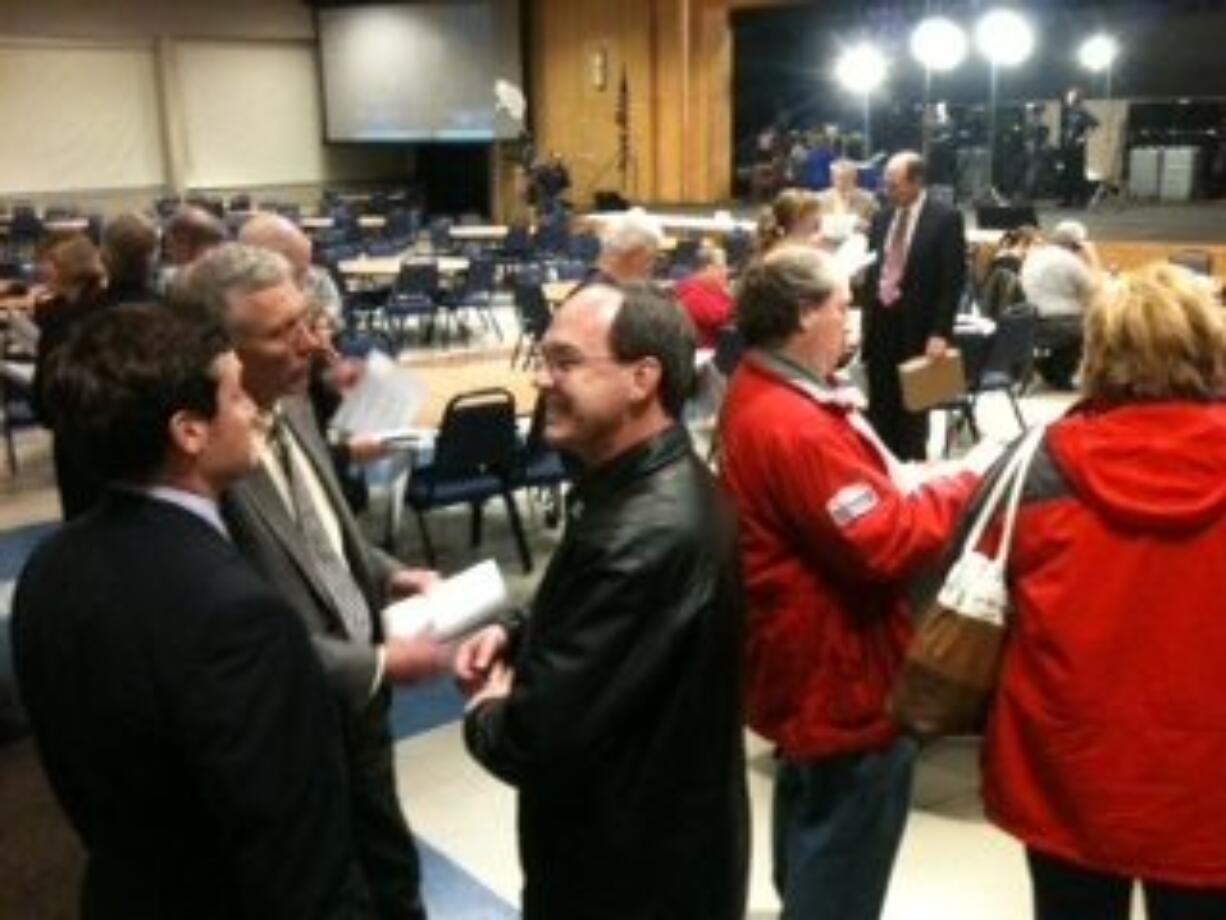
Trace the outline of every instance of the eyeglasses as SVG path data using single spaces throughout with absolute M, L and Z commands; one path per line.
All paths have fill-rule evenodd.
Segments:
M 624 363 L 621 359 L 611 355 L 585 355 L 577 351 L 545 349 L 541 352 L 540 357 L 543 368 L 553 376 L 564 376 L 569 374 L 586 364 L 600 362 Z

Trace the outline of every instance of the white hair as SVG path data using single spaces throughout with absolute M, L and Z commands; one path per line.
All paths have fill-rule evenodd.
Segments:
M 663 235 L 657 222 L 640 209 L 634 209 L 607 223 L 601 238 L 602 252 L 619 255 L 641 249 L 658 250 L 663 242 Z
M 1088 231 L 1084 224 L 1075 220 L 1063 220 L 1056 225 L 1049 236 L 1049 242 L 1067 247 L 1081 247 L 1088 239 Z

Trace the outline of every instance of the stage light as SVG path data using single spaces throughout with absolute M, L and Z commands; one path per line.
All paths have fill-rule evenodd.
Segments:
M 932 17 L 921 21 L 911 34 L 910 45 L 911 51 L 916 60 L 929 71 L 940 72 L 952 71 L 962 63 L 967 55 L 968 43 L 964 30 L 949 19 L 942 17 Z
M 872 153 L 871 125 L 871 95 L 885 80 L 888 70 L 888 62 L 879 50 L 869 43 L 862 43 L 843 50 L 836 62 L 834 73 L 837 80 L 848 91 L 862 96 L 864 112 L 864 155 L 867 159 Z
M 980 51 L 995 67 L 1013 67 L 1025 61 L 1033 52 L 1035 41 L 1033 29 L 1025 18 L 1011 9 L 1000 8 L 988 12 L 978 22 L 975 29 L 975 42 Z
M 854 93 L 866 95 L 870 94 L 884 82 L 888 69 L 888 63 L 880 51 L 871 44 L 863 43 L 844 50 L 836 62 L 835 69 L 835 77 L 844 88 Z
M 1111 37 L 1101 33 L 1091 37 L 1082 43 L 1078 52 L 1078 58 L 1082 67 L 1094 73 L 1099 73 L 1111 69 L 1119 52 L 1118 43 Z

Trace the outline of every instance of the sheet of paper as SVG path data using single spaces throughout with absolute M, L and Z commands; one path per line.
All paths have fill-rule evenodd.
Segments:
M 506 609 L 509 603 L 505 582 L 495 560 L 483 561 L 436 585 L 427 592 L 404 599 L 384 608 L 383 615 L 386 635 L 395 638 L 413 638 L 427 636 L 443 642 L 455 640 L 485 625 Z
M 372 350 L 366 361 L 365 370 L 357 384 L 347 392 L 331 422 L 331 427 L 355 435 L 378 435 L 383 432 L 402 431 L 415 417 L 425 396 L 423 387 L 412 372 L 381 352 Z
M 877 253 L 868 249 L 868 238 L 862 233 L 853 233 L 840 244 L 834 253 L 834 259 L 850 277 L 854 277 L 877 260 Z

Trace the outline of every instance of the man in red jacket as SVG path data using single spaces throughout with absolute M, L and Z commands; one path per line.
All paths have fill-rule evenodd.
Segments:
M 886 712 L 886 700 L 912 631 L 905 591 L 907 577 L 939 556 L 977 480 L 971 472 L 910 487 L 907 469 L 884 448 L 858 409 L 856 395 L 833 375 L 845 346 L 844 316 L 850 296 L 847 280 L 829 257 L 810 247 L 781 247 L 745 274 L 738 293 L 737 324 L 750 349 L 732 380 L 722 419 L 722 476 L 738 507 L 749 604 L 747 711 L 750 726 L 776 744 L 778 761 L 774 809 L 774 873 L 786 920 L 865 920 L 879 916 L 908 809 L 915 743 L 902 737 Z

